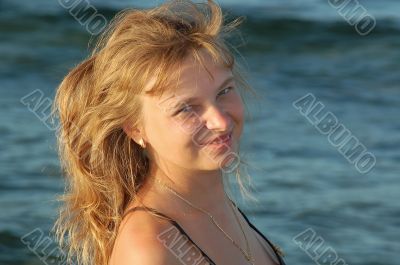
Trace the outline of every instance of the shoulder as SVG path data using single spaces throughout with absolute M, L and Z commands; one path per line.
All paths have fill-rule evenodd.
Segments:
M 136 211 L 127 215 L 121 224 L 114 245 L 110 261 L 110 265 L 132 265 L 136 264 L 147 265 L 166 265 L 179 264 L 179 260 L 175 256 L 168 246 L 168 240 L 172 240 L 177 237 L 177 229 L 169 221 L 158 218 L 145 211 Z

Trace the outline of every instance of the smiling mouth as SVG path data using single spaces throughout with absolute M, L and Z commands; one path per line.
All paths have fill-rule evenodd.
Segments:
M 229 133 L 228 133 L 219 137 L 218 138 L 211 141 L 205 144 L 206 145 L 212 145 L 210 146 L 217 145 L 226 144 L 230 143 L 230 142 L 232 138 L 232 132 L 231 132 Z

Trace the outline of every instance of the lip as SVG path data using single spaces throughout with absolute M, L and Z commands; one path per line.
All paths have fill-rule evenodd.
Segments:
M 232 140 L 232 131 L 223 135 L 221 135 L 215 138 L 204 144 L 204 145 L 213 147 L 217 147 L 225 145 L 229 145 L 230 147 Z M 219 142 L 213 142 L 219 139 L 223 141 Z

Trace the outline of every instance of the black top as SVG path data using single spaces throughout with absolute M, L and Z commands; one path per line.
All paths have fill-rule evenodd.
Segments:
M 197 245 L 185 231 L 176 221 L 164 214 L 151 207 L 134 207 L 130 209 L 123 215 L 125 216 L 130 212 L 137 210 L 142 210 L 149 211 L 155 214 L 155 215 L 167 220 L 179 230 L 181 234 L 185 235 L 190 242 L 195 246 L 196 246 L 201 253 L 204 259 L 211 265 L 216 265 L 216 263 Z M 278 248 L 273 244 L 253 225 L 242 211 L 241 211 L 238 206 L 237 208 L 251 228 L 263 238 L 271 247 L 275 253 L 276 256 L 279 261 L 279 265 L 286 265 L 282 257 L 283 255 L 279 248 Z M 234 203 L 233 200 L 232 203 Z

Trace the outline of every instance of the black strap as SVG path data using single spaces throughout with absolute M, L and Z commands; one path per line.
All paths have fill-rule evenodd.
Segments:
M 174 222 L 174 220 L 168 216 L 160 212 L 153 208 L 145 206 L 138 206 L 131 208 L 127 211 L 125 213 L 122 218 L 123 219 L 130 213 L 136 210 L 143 210 L 151 212 L 157 216 L 172 222 Z
M 142 210 L 149 211 L 163 219 L 167 220 L 168 221 L 173 225 L 183 234 L 190 240 L 190 242 L 196 246 L 202 254 L 205 259 L 211 264 L 209 265 L 216 265 L 214 261 L 197 245 L 194 241 L 185 231 L 175 220 L 168 216 L 160 212 L 153 208 L 145 206 L 141 207 L 142 206 L 138 206 L 130 209 L 123 215 L 122 219 L 129 213 L 134 211 L 137 210 Z M 276 251 L 275 246 L 256 228 L 249 220 L 246 216 L 235 203 L 231 200 L 230 200 L 237 208 L 251 228 L 253 228 L 271 247 L 278 258 L 280 265 L 286 265 L 283 259 L 280 254 Z
M 142 210 L 149 211 L 162 218 L 168 221 L 177 228 L 180 232 L 180 233 L 185 235 L 192 244 L 196 246 L 206 260 L 210 265 L 216 265 L 216 263 L 199 247 L 194 241 L 185 231 L 177 222 L 168 216 L 160 212 L 153 208 L 145 206 L 143 207 L 138 206 L 130 209 L 124 214 L 122 219 L 129 213 L 134 211 L 137 210 Z
M 279 254 L 275 248 L 275 246 L 256 228 L 249 220 L 246 216 L 240 209 L 238 206 L 237 208 L 249 225 L 252 228 L 270 245 L 273 250 L 279 261 L 280 265 L 286 265 L 283 259 L 280 254 Z

